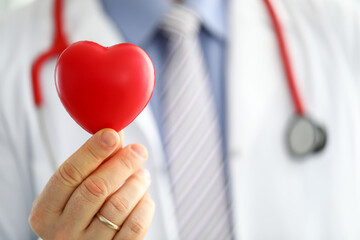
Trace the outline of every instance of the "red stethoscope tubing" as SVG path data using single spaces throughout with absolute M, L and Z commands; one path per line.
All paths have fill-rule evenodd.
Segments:
M 32 77 L 33 93 L 34 99 L 36 106 L 40 108 L 43 103 L 43 99 L 39 77 L 40 72 L 42 67 L 47 60 L 58 55 L 67 48 L 68 44 L 66 36 L 64 32 L 63 25 L 63 0 L 54 0 L 54 22 L 55 28 L 54 41 L 51 47 L 46 51 L 39 56 L 34 62 L 32 68 Z M 263 0 L 266 6 L 273 24 L 278 43 L 287 80 L 288 85 L 297 115 L 301 116 L 305 116 L 305 111 L 303 103 L 300 97 L 293 72 L 292 66 L 282 27 L 278 18 L 275 10 L 270 0 Z
M 276 34 L 279 47 L 286 76 L 287 76 L 287 80 L 289 88 L 297 115 L 301 116 L 305 116 L 305 111 L 303 103 L 299 94 L 294 75 L 291 61 L 283 32 L 283 30 L 274 8 L 270 0 L 264 0 L 265 4 L 267 7 L 269 14 L 274 26 L 275 34 Z
M 41 69 L 46 62 L 48 60 L 53 57 L 58 56 L 61 52 L 67 48 L 68 44 L 66 36 L 63 30 L 63 15 L 62 17 L 63 9 L 63 0 L 55 0 L 54 3 L 54 38 L 53 43 L 50 48 L 38 56 L 33 63 L 31 71 L 32 77 L 33 95 L 35 104 L 39 109 L 43 103 L 43 97 L 41 89 L 40 79 L 40 75 Z

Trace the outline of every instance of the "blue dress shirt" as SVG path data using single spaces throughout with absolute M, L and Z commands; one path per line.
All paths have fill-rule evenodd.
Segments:
M 153 61 L 156 73 L 156 82 L 154 92 L 150 104 L 157 122 L 158 126 L 161 122 L 161 105 L 159 92 L 163 83 L 162 74 L 166 56 L 166 40 L 159 30 L 158 26 L 165 12 L 170 8 L 172 3 L 168 0 L 102 0 L 104 8 L 106 12 L 114 22 L 123 35 L 126 42 L 132 43 L 137 45 L 144 49 L 149 55 Z M 227 4 L 226 0 L 183 0 L 183 4 L 197 12 L 201 19 L 200 41 L 209 73 L 211 86 L 214 96 L 221 126 L 221 130 L 223 139 L 223 148 L 225 154 L 226 138 L 225 99 L 225 74 L 227 26 L 226 16 Z

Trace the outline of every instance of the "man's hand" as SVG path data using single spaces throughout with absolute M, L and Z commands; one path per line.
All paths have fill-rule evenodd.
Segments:
M 42 238 L 54 240 L 61 239 L 102 239 L 106 240 L 111 239 L 119 240 L 124 239 L 143 239 L 150 225 L 154 212 L 155 207 L 154 202 L 146 192 L 151 180 L 148 171 L 140 168 L 147 159 L 147 150 L 141 145 L 135 143 L 122 149 L 122 134 L 118 134 L 113 130 L 105 129 L 98 132 L 58 168 L 34 203 L 29 219 L 30 224 L 35 233 Z M 119 232 L 108 227 L 95 216 L 98 212 L 110 221 L 120 227 Z

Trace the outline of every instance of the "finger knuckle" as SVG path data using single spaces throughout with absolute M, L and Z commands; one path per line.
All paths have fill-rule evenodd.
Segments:
M 144 204 L 148 205 L 147 206 L 147 209 L 151 209 L 151 210 L 156 208 L 156 206 L 155 202 L 152 197 L 148 194 L 147 193 L 143 199 Z
M 82 193 L 83 197 L 90 201 L 91 202 L 97 201 L 97 200 L 106 198 L 109 195 L 110 191 L 110 185 L 107 180 L 101 177 L 97 176 L 93 176 L 88 178 L 83 182 L 83 190 L 79 191 Z
M 135 218 L 131 220 L 130 221 L 128 225 L 129 230 L 134 233 L 138 235 L 140 235 L 146 232 L 147 227 L 145 222 L 139 218 Z
M 121 164 L 125 167 L 124 168 L 130 172 L 133 172 L 136 168 L 135 162 L 136 162 L 135 158 L 130 154 L 126 154 L 121 160 Z
M 49 228 L 50 229 L 52 229 L 53 225 L 53 221 L 48 212 L 43 208 L 39 207 L 34 207 L 31 211 L 29 215 L 28 220 L 30 226 L 35 233 L 39 236 L 47 236 Z
M 43 212 L 38 210 L 32 210 L 29 216 L 28 221 L 32 229 L 36 234 L 40 235 L 43 229 L 42 230 L 44 215 L 43 217 Z
M 74 186 L 78 184 L 82 180 L 83 176 L 78 168 L 75 167 L 74 164 L 73 164 L 69 162 L 65 162 L 59 169 L 58 173 L 58 177 L 62 182 L 64 184 L 68 186 Z
M 146 185 L 145 179 L 144 176 L 138 173 L 134 174 L 131 177 L 132 181 L 137 185 L 135 186 L 140 186 L 142 187 Z
M 110 198 L 109 203 L 117 210 L 120 215 L 127 215 L 130 211 L 130 204 L 128 200 L 124 198 L 115 195 Z
M 102 157 L 98 150 L 94 145 L 89 143 L 90 144 L 85 145 L 85 151 L 89 154 L 91 159 L 95 161 L 101 161 L 102 159 Z
M 42 204 L 40 202 L 40 196 L 39 196 L 33 201 L 32 206 L 30 213 L 28 217 L 28 221 L 29 225 L 35 233 L 39 235 L 42 234 L 53 226 L 53 220 L 57 215 L 58 214 L 54 212 L 47 208 Z

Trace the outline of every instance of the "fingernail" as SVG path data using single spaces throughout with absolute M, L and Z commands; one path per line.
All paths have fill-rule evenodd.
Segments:
M 139 144 L 133 144 L 132 146 L 131 144 L 131 149 L 138 155 L 142 158 L 144 159 L 147 158 L 148 155 L 147 150 L 145 147 Z
M 146 182 L 150 183 L 151 181 L 151 177 L 150 172 L 146 169 L 141 169 L 139 170 L 140 172 L 143 176 L 146 181 Z
M 115 145 L 116 144 L 117 138 L 113 132 L 111 131 L 104 131 L 101 136 L 101 143 L 106 147 L 111 147 Z

